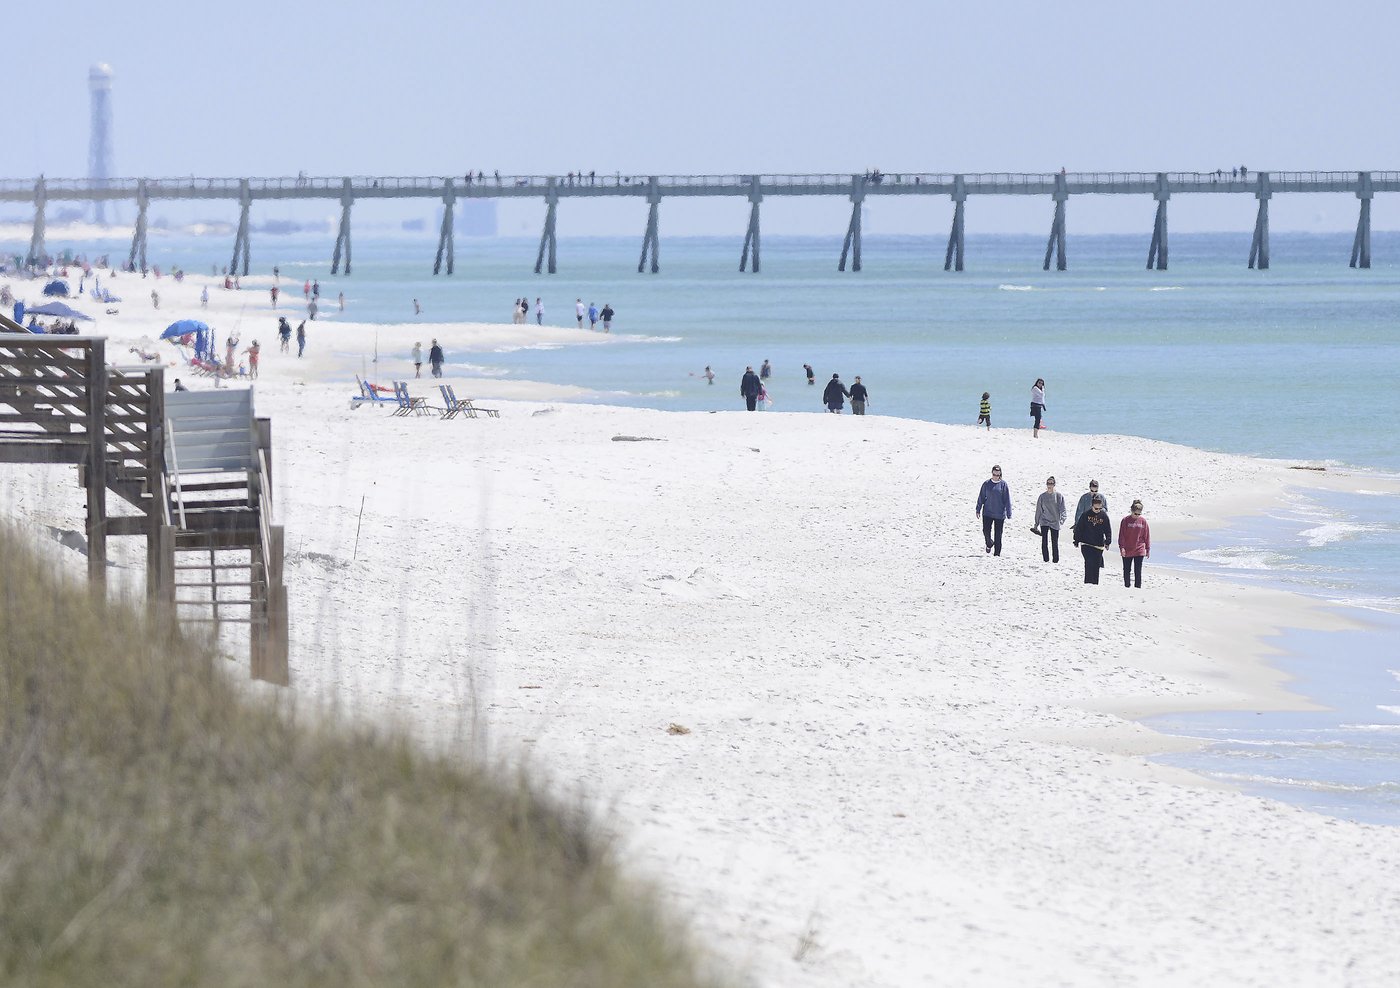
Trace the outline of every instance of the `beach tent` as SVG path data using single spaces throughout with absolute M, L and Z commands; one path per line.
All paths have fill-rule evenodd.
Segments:
M 43 294 L 47 296 L 58 297 L 69 297 L 70 293 L 68 285 L 65 281 L 56 279 L 48 283 L 43 290 Z
M 160 339 L 176 339 L 193 335 L 195 352 L 197 356 L 204 357 L 212 354 L 212 343 L 209 327 L 204 322 L 191 319 L 185 319 L 172 323 L 162 334 Z
M 37 315 L 58 317 L 76 320 L 93 321 L 93 317 L 80 312 L 61 302 L 50 302 L 43 305 L 29 308 L 25 311 L 30 315 Z

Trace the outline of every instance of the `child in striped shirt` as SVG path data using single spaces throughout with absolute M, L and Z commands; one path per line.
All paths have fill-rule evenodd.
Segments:
M 978 426 L 985 423 L 987 429 L 990 430 L 990 419 L 991 413 L 989 392 L 984 392 L 981 398 L 979 419 L 977 421 Z

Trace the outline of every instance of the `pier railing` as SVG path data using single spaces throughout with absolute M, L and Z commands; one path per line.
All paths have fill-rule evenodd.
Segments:
M 759 270 L 759 203 L 769 196 L 831 196 L 848 198 L 853 208 L 838 268 L 845 271 L 848 255 L 856 272 L 861 268 L 861 211 L 867 198 L 917 195 L 950 196 L 955 208 L 944 270 L 963 270 L 965 201 L 974 195 L 1048 196 L 1056 208 L 1044 264 L 1047 270 L 1053 252 L 1058 270 L 1065 267 L 1067 199 L 1081 195 L 1150 195 L 1158 205 L 1148 265 L 1165 270 L 1167 254 L 1166 204 L 1174 194 L 1243 194 L 1259 201 L 1249 266 L 1268 268 L 1268 204 L 1273 195 L 1284 193 L 1352 193 L 1361 203 L 1351 261 L 1353 267 L 1370 267 L 1370 202 L 1376 193 L 1400 191 L 1400 171 L 1252 171 L 1237 167 L 1229 170 L 1142 172 L 1123 171 L 1026 173 L 1006 172 L 968 173 L 898 172 L 674 175 L 571 173 L 544 175 L 506 175 L 468 171 L 456 175 L 386 176 L 175 177 L 90 179 L 60 178 L 0 179 L 0 201 L 34 203 L 34 229 L 28 259 L 31 263 L 44 258 L 45 206 L 51 200 L 99 202 L 131 198 L 138 208 L 128 267 L 145 258 L 146 210 L 150 200 L 232 200 L 241 210 L 231 270 L 248 274 L 251 203 L 269 200 L 337 200 L 342 208 L 331 272 L 338 273 L 342 251 L 347 275 L 350 270 L 350 207 L 359 199 L 413 198 L 439 200 L 445 208 L 434 274 L 446 256 L 446 273 L 454 272 L 452 208 L 458 199 L 542 199 L 547 209 L 535 271 L 556 272 L 555 214 L 559 200 L 592 197 L 646 198 L 650 206 L 640 269 L 658 270 L 658 205 L 664 197 L 744 196 L 752 205 L 740 270 L 744 270 L 752 247 L 753 271 Z

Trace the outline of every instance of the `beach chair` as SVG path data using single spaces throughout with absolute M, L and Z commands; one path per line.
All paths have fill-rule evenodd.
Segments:
M 360 396 L 350 398 L 352 410 L 364 405 L 373 405 L 377 407 L 397 407 L 397 398 L 382 393 L 356 375 L 356 379 L 360 392 Z
M 468 403 L 463 403 L 456 399 L 450 386 L 444 385 L 438 385 L 444 401 L 442 417 L 450 419 L 464 413 L 469 417 L 476 418 L 476 410 Z
M 491 418 L 499 418 L 499 410 L 474 405 L 472 398 L 458 399 L 455 395 L 455 391 L 452 385 L 441 386 L 445 388 L 445 397 L 458 407 L 460 411 L 466 413 L 468 417 L 475 418 L 478 412 L 484 413 Z
M 409 394 L 406 382 L 394 382 L 395 393 L 398 405 L 393 414 L 401 417 L 413 414 L 419 415 L 428 414 L 431 410 L 425 397 L 414 397 Z

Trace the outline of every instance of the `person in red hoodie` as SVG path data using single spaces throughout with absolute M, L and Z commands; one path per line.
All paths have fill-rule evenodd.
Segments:
M 1118 536 L 1118 543 L 1123 562 L 1123 576 L 1125 587 L 1132 586 L 1139 589 L 1142 587 L 1142 571 L 1143 561 L 1150 556 L 1150 530 L 1147 520 L 1142 516 L 1143 506 L 1141 500 L 1134 500 L 1131 505 L 1131 513 L 1120 521 Z

